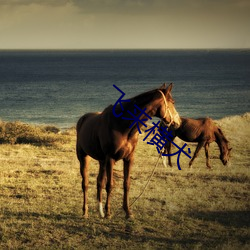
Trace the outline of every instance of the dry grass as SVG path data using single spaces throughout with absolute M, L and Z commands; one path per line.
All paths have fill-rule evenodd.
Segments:
M 249 249 L 250 237 L 249 233 L 250 217 L 249 189 L 250 183 L 249 163 L 250 147 L 248 143 L 250 114 L 243 116 L 227 118 L 218 121 L 234 149 L 230 167 L 224 167 L 219 160 L 219 151 L 215 145 L 211 148 L 213 171 L 206 170 L 204 153 L 202 151 L 193 165 L 193 170 L 188 169 L 188 157 L 181 156 L 181 172 L 177 167 L 165 169 L 161 161 L 147 188 L 146 192 L 133 206 L 135 220 L 131 221 L 125 220 L 125 215 L 121 208 L 122 204 L 122 166 L 120 161 L 115 167 L 116 171 L 115 188 L 112 195 L 112 206 L 113 216 L 111 220 L 100 219 L 96 209 L 96 179 L 98 168 L 97 162 L 91 161 L 89 192 L 89 207 L 90 219 L 84 220 L 81 213 L 82 201 L 81 182 L 78 163 L 75 154 L 75 135 L 72 130 L 63 135 L 53 133 L 53 136 L 67 138 L 60 141 L 55 139 L 56 143 L 45 143 L 19 144 L 0 144 L 0 249 L 160 249 L 238 249 Z M 136 152 L 136 159 L 132 174 L 130 201 L 136 198 L 144 187 L 158 158 L 156 149 L 142 141 L 141 137 Z M 191 151 L 194 152 L 194 146 L 191 144 Z M 178 140 L 176 144 L 183 145 Z
M 23 123 L 18 121 L 14 122 L 4 122 L 0 121 L 0 143 L 3 144 L 31 144 L 40 146 L 43 145 L 47 146 L 56 144 L 57 143 L 66 143 L 69 141 L 67 137 L 68 136 L 64 136 L 57 134 L 61 131 L 59 129 L 53 126 L 34 126 Z

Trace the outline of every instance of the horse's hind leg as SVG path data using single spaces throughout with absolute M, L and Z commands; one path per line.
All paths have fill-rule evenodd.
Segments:
M 205 148 L 206 162 L 207 168 L 211 169 L 210 161 L 209 154 L 209 143 L 207 143 L 205 144 Z
M 82 181 L 83 199 L 83 216 L 86 218 L 88 218 L 88 186 L 89 182 L 88 178 L 89 162 L 91 158 L 87 155 L 82 152 L 77 151 L 77 155 L 80 162 L 80 172 L 82 177 Z
M 99 173 L 97 179 L 97 193 L 98 207 L 99 213 L 102 218 L 104 217 L 104 215 L 102 203 L 102 189 L 104 188 L 106 177 L 106 173 L 105 162 L 101 161 L 99 161 L 100 166 L 99 169 Z
M 111 208 L 110 203 L 111 197 L 111 193 L 113 186 L 113 166 L 115 162 L 114 159 L 107 157 L 105 161 L 106 172 L 107 176 L 106 190 L 107 194 L 107 198 L 105 208 L 105 214 L 106 218 L 110 218 L 111 214 Z

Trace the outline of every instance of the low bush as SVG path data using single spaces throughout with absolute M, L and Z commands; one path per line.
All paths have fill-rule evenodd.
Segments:
M 41 145 L 49 146 L 54 144 L 57 143 L 65 143 L 69 140 L 67 136 L 62 136 L 64 135 L 59 134 L 59 129 L 53 126 L 36 126 L 27 124 L 17 121 L 13 122 L 0 122 L 0 143 L 3 144 L 31 144 L 40 146 Z

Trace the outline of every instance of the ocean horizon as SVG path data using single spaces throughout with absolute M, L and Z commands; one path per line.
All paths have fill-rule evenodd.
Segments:
M 229 50 L 219 50 L 206 49 L 202 50 L 28 50 L 0 50 L 0 120 L 7 121 L 13 121 L 17 120 L 33 124 L 52 124 L 62 128 L 67 128 L 75 125 L 78 119 L 84 114 L 90 112 L 102 111 L 107 106 L 116 102 L 121 94 L 113 87 L 114 83 L 126 94 L 125 98 L 127 99 L 144 92 L 159 87 L 165 82 L 174 84 L 172 93 L 177 111 L 182 116 L 195 118 L 208 116 L 214 119 L 219 119 L 227 116 L 243 114 L 250 111 L 250 50 L 245 49 Z

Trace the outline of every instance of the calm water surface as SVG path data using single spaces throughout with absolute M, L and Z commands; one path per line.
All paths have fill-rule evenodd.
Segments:
M 115 51 L 107 50 L 105 51 L 0 51 L 0 119 L 9 121 L 18 120 L 25 122 L 39 124 L 47 123 L 54 124 L 63 128 L 74 125 L 82 114 L 92 111 L 101 111 L 108 105 L 116 102 L 121 94 L 112 86 L 115 84 L 126 93 L 126 99 L 159 86 L 165 82 L 174 82 L 173 96 L 176 102 L 176 107 L 181 116 L 192 117 L 198 117 L 209 116 L 216 119 L 231 115 L 242 114 L 250 111 L 250 50 L 197 50 L 129 51 Z

